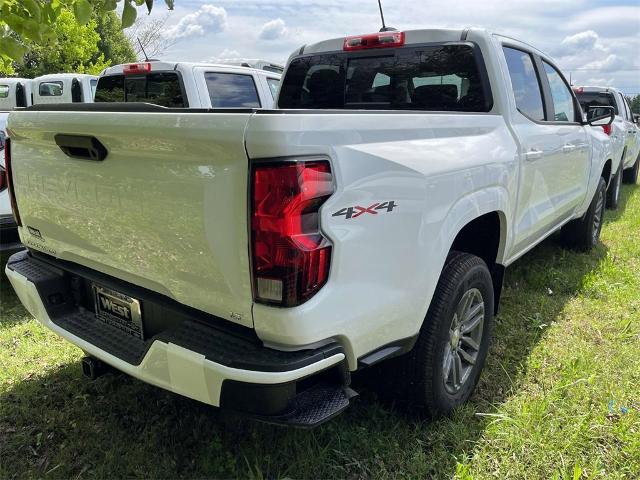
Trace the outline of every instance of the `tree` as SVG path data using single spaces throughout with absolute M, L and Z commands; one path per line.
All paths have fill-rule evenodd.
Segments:
M 0 66 L 7 70 L 11 68 L 12 62 L 21 59 L 26 52 L 29 44 L 34 42 L 40 44 L 56 40 L 56 25 L 61 14 L 66 11 L 71 11 L 77 23 L 81 26 L 88 24 L 94 14 L 103 16 L 107 13 L 116 9 L 118 2 L 123 1 L 122 20 L 122 28 L 128 28 L 135 22 L 137 14 L 137 7 L 145 5 L 150 13 L 154 0 L 5 0 L 0 0 Z M 173 9 L 174 0 L 164 0 L 169 9 Z
M 165 25 L 168 19 L 168 14 L 163 17 L 156 19 L 148 19 L 138 18 L 131 27 L 127 30 L 126 34 L 135 51 L 135 55 L 138 60 L 144 60 L 146 57 L 151 58 L 158 58 L 162 55 L 176 43 L 176 39 L 169 39 L 163 35 Z
M 105 16 L 98 15 L 94 15 L 94 19 L 96 23 L 96 30 L 99 35 L 100 39 L 97 44 L 99 52 L 103 54 L 105 61 L 112 65 L 134 62 L 136 59 L 136 53 L 132 44 L 121 28 L 120 20 L 114 12 L 107 12 Z
M 636 114 L 640 114 L 640 93 L 631 99 L 630 100 L 632 112 Z
M 63 11 L 58 17 L 53 29 L 57 40 L 44 43 L 31 43 L 27 45 L 28 49 L 21 62 L 14 64 L 15 72 L 21 77 L 32 78 L 40 75 L 57 72 L 98 73 L 109 65 L 97 47 L 101 37 L 96 30 L 96 21 L 92 20 L 85 25 L 81 25 L 76 21 L 73 13 L 69 11 Z

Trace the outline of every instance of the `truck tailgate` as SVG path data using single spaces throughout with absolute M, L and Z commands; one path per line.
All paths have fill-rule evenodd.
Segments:
M 22 222 L 21 236 L 27 246 L 108 274 L 165 295 L 181 303 L 246 326 L 253 326 L 251 314 L 252 299 L 248 251 L 247 205 L 248 165 L 243 136 L 251 112 L 217 113 L 183 112 L 89 112 L 25 111 L 11 113 L 9 124 L 12 134 L 12 161 L 16 198 Z M 95 137 L 109 152 L 104 160 L 85 160 L 68 157 L 55 142 L 58 134 Z

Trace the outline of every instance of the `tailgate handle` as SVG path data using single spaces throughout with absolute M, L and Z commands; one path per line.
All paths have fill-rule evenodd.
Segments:
M 88 160 L 101 161 L 105 159 L 108 153 L 107 149 L 99 140 L 92 136 L 59 134 L 56 134 L 54 138 L 56 143 L 65 154 L 71 158 L 77 159 Z

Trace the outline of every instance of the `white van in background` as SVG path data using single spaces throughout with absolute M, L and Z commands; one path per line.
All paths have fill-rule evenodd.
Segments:
M 41 104 L 64 103 L 93 103 L 98 76 L 85 74 L 67 73 L 62 73 L 58 74 L 50 74 L 37 77 L 31 80 L 32 84 L 33 98 L 32 102 L 34 105 Z

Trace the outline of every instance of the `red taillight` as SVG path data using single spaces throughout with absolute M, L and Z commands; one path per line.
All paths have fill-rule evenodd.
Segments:
M 143 74 L 147 73 L 151 71 L 151 63 L 141 63 L 137 64 L 127 64 L 123 65 L 123 72 L 125 75 L 132 74 Z
M 315 294 L 327 282 L 331 255 L 331 244 L 320 231 L 319 208 L 333 192 L 332 174 L 329 162 L 322 160 L 307 161 L 259 164 L 253 168 L 252 177 L 251 227 L 252 233 L 252 258 L 254 293 L 256 301 L 289 307 L 299 305 Z
M 603 125 L 602 128 L 606 135 L 610 136 L 612 132 L 612 128 L 611 124 L 607 125 Z
M 12 168 L 11 163 L 11 142 L 8 137 L 5 141 L 5 147 L 4 152 L 5 158 L 6 180 L 7 185 L 9 193 L 10 202 L 15 221 L 18 226 L 22 226 L 18 209 L 15 196 L 15 192 L 13 184 Z
M 584 92 L 584 88 L 582 87 L 573 87 L 573 89 L 576 94 L 580 94 Z
M 384 48 L 396 47 L 403 46 L 405 42 L 405 32 L 389 31 L 377 33 L 347 37 L 344 39 L 343 50 L 348 51 L 367 49 Z

